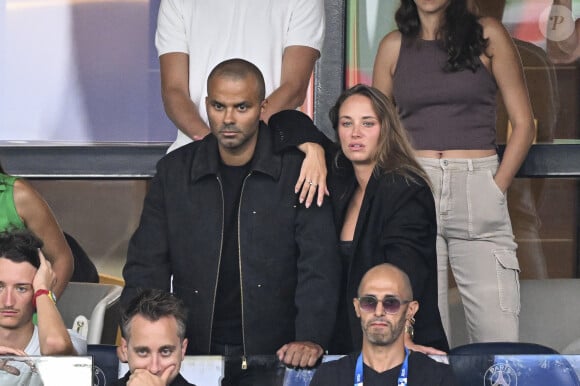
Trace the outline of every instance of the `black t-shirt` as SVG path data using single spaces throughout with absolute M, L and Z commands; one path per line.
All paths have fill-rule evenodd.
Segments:
M 250 169 L 250 164 L 239 166 L 230 166 L 220 163 L 220 173 L 224 202 L 224 227 L 222 251 L 219 273 L 212 332 L 212 342 L 223 344 L 242 345 L 242 340 L 241 290 L 239 264 L 238 227 L 238 211 L 242 184 Z
M 419 352 L 411 352 L 409 357 L 408 382 L 408 386 L 456 386 L 458 385 L 450 367 L 445 364 L 439 363 Z M 323 363 L 316 371 L 309 386 L 352 386 L 354 383 L 354 376 L 356 364 L 359 353 L 357 352 L 334 361 Z M 403 364 L 381 373 L 380 374 L 364 364 L 363 368 L 364 386 L 397 386 L 398 377 Z

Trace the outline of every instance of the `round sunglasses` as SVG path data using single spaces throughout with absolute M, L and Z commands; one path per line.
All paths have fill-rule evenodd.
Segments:
M 410 303 L 413 300 L 402 300 L 394 296 L 387 296 L 380 301 L 382 304 L 383 310 L 388 314 L 396 314 L 400 309 L 401 305 Z M 357 298 L 361 309 L 366 312 L 375 312 L 377 305 L 379 301 L 376 296 L 372 295 L 366 295 Z

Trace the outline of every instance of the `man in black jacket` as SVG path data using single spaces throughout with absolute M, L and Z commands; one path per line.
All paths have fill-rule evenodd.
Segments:
M 264 104 L 264 85 L 261 73 L 253 64 L 240 59 L 233 59 L 218 64 L 210 74 L 206 102 L 212 135 L 172 152 L 160 161 L 145 202 L 140 225 L 130 241 L 127 262 L 123 272 L 126 283 L 122 299 L 126 300 L 140 287 L 150 287 L 170 290 L 170 282 L 174 293 L 185 301 L 190 316 L 186 335 L 189 339 L 188 354 L 214 354 L 241 357 L 238 374 L 227 374 L 223 384 L 240 376 L 247 379 L 249 384 L 258 384 L 251 376 L 246 359 L 247 355 L 276 353 L 281 361 L 292 366 L 313 366 L 322 354 L 332 332 L 338 295 L 339 263 L 336 253 L 336 236 L 331 210 L 327 204 L 307 209 L 299 203 L 293 188 L 299 175 L 303 156 L 298 150 L 277 155 L 272 151 L 273 133 L 259 118 Z

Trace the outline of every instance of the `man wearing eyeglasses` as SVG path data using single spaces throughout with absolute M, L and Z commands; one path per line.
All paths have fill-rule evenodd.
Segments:
M 330 385 L 352 385 L 359 386 L 388 385 L 410 385 L 451 386 L 457 384 L 449 366 L 438 362 L 419 352 L 412 352 L 404 346 L 404 330 L 411 333 L 415 314 L 419 308 L 418 302 L 413 299 L 412 290 L 408 276 L 401 270 L 392 264 L 384 263 L 369 270 L 364 276 L 359 286 L 358 297 L 352 300 L 356 314 L 360 319 L 363 335 L 362 351 L 351 354 L 335 361 L 323 363 L 316 372 L 310 384 L 311 386 Z

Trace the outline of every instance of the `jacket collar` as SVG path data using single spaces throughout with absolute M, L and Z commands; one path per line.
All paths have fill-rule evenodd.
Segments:
M 367 184 L 361 205 L 360 211 L 358 216 L 353 239 L 358 242 L 361 236 L 365 222 L 364 219 L 368 218 L 368 214 L 372 206 L 372 205 L 378 185 L 378 181 L 374 173 L 372 173 Z M 354 192 L 354 188 L 356 188 L 356 177 L 354 180 L 354 185 L 351 192 Z
M 266 174 L 276 180 L 280 177 L 282 163 L 280 155 L 274 154 L 270 129 L 264 122 L 259 121 L 258 137 L 253 157 L 251 161 L 251 171 Z M 208 134 L 201 142 L 192 162 L 191 179 L 195 182 L 208 175 L 218 175 L 219 172 L 220 158 L 217 139 L 213 134 Z

